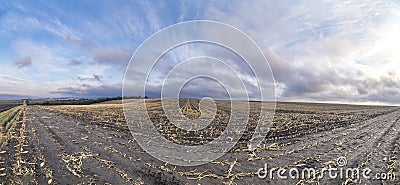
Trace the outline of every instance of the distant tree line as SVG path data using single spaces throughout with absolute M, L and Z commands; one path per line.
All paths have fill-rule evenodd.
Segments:
M 107 101 L 116 100 L 122 100 L 122 97 L 120 96 L 116 97 L 109 97 L 93 99 L 86 99 L 88 98 L 80 99 L 61 100 L 48 100 L 33 102 L 29 102 L 29 104 L 34 105 L 88 105 L 96 103 L 99 103 Z M 143 97 L 139 96 L 126 96 L 123 98 L 128 99 L 137 99 L 148 98 L 147 96 Z

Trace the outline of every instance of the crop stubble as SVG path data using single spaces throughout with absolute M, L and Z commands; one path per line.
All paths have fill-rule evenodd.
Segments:
M 247 145 L 259 115 L 259 102 L 251 102 L 250 122 L 239 142 L 230 152 L 219 159 L 204 165 L 193 167 L 181 167 L 163 163 L 147 154 L 134 141 L 125 122 L 121 104 L 72 105 L 60 106 L 20 106 L 18 113 L 3 127 L 0 154 L 0 182 L 7 184 L 11 183 L 24 184 L 81 184 L 85 183 L 136 184 L 258 184 L 269 183 L 276 184 L 315 183 L 310 179 L 301 180 L 261 179 L 257 178 L 257 170 L 267 164 L 271 167 L 297 168 L 314 167 L 319 174 L 324 167 L 335 166 L 335 160 L 339 157 L 347 157 L 348 166 L 360 168 L 368 167 L 378 172 L 392 172 L 399 173 L 400 166 L 399 157 L 400 116 L 398 107 L 358 106 L 326 104 L 278 103 L 273 124 L 261 148 L 249 152 Z M 217 116 L 207 128 L 197 131 L 187 131 L 178 128 L 168 121 L 158 99 L 148 99 L 148 110 L 154 125 L 163 136 L 176 143 L 190 145 L 204 144 L 219 136 L 227 124 L 230 112 L 230 105 L 228 101 L 217 101 Z M 182 99 L 180 104 L 183 113 L 190 119 L 198 118 L 201 113 L 196 99 Z M 363 179 L 357 182 L 347 179 L 322 179 L 320 183 L 348 183 L 393 184 L 399 181 L 370 181 Z

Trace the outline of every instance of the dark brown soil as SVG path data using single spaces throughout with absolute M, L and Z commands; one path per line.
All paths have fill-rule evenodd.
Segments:
M 397 175 L 395 180 L 386 180 L 362 179 L 355 181 L 348 178 L 338 178 L 334 179 L 324 178 L 319 180 L 319 184 L 340 184 L 344 183 L 377 184 L 398 184 L 400 179 L 400 110 L 394 107 L 387 111 L 381 111 L 370 117 L 373 113 L 362 112 L 366 114 L 360 122 L 347 118 L 340 124 L 318 130 L 314 126 L 299 130 L 303 134 L 282 136 L 273 136 L 267 137 L 264 147 L 253 152 L 248 151 L 245 147 L 238 147 L 214 162 L 194 167 L 183 167 L 166 164 L 154 158 L 141 149 L 135 142 L 126 126 L 103 121 L 90 121 L 86 118 L 56 111 L 57 107 L 25 106 L 15 118 L 10 122 L 11 126 L 1 141 L 0 158 L 0 181 L 4 184 L 120 184 L 271 184 L 314 184 L 318 181 L 293 179 L 278 179 L 274 173 L 275 179 L 259 179 L 256 172 L 267 163 L 270 170 L 277 167 L 288 168 L 315 168 L 317 172 L 330 165 L 334 168 L 336 160 L 340 157 L 346 157 L 348 163 L 345 167 L 357 168 L 362 169 L 368 167 L 375 173 L 391 172 Z M 321 117 L 321 114 L 309 112 L 302 110 L 278 108 L 277 113 L 278 118 L 287 119 L 283 114 L 293 115 L 296 119 L 300 120 L 304 117 Z M 340 107 L 333 107 L 324 112 L 340 112 Z M 276 124 L 274 128 L 280 133 L 282 125 Z M 367 110 L 364 106 L 353 110 Z M 288 104 L 294 107 L 299 106 L 295 104 Z M 347 115 L 331 115 L 338 117 Z

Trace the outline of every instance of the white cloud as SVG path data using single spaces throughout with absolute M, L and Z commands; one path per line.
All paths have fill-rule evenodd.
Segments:
M 19 67 L 17 68 L 22 68 L 24 67 L 32 64 L 31 59 L 31 57 L 27 56 L 17 59 L 14 63 Z
M 66 60 L 66 59 L 62 57 L 51 48 L 43 44 L 36 43 L 35 41 L 21 39 L 14 42 L 13 46 L 15 50 L 18 54 L 20 56 L 28 56 L 30 57 L 33 64 L 32 66 L 39 71 L 48 73 L 51 72 L 65 72 L 69 70 L 68 68 L 62 67 L 62 65 Z
M 100 48 L 95 50 L 93 60 L 98 63 L 101 64 L 109 64 L 115 66 L 115 65 L 119 65 L 125 68 L 128 63 L 131 56 L 131 54 L 129 50 L 120 49 L 116 48 L 107 47 L 105 48 Z
M 23 88 L 24 83 L 12 78 L 18 75 L 30 79 L 25 82 L 30 89 L 45 87 L 55 92 L 62 88 L 78 89 L 84 87 L 89 89 L 85 92 L 94 92 L 108 84 L 119 84 L 124 69 L 133 51 L 147 36 L 172 23 L 193 18 L 198 19 L 210 19 L 225 22 L 241 29 L 259 44 L 270 63 L 276 78 L 280 100 L 303 100 L 357 102 L 366 102 L 377 101 L 399 103 L 400 92 L 399 81 L 400 74 L 399 25 L 400 20 L 399 5 L 395 2 L 381 1 L 255 1 L 251 3 L 243 1 L 181 2 L 171 5 L 165 2 L 151 3 L 146 1 L 134 3 L 106 3 L 90 7 L 97 11 L 71 13 L 60 7 L 50 4 L 37 7 L 26 4 L 10 3 L 13 8 L 0 16 L 0 37 L 1 41 L 10 47 L 4 58 L 8 60 L 3 68 L 13 70 L 7 73 L 9 77 L 2 77 L 3 85 L 9 93 L 18 88 Z M 169 55 L 171 60 L 179 60 L 209 52 L 207 48 L 185 48 Z M 247 70 L 237 71 L 251 85 L 252 79 L 247 75 Z M 174 63 L 160 67 L 160 74 L 166 73 Z M 44 91 L 32 90 L 33 94 L 55 96 Z M 220 53 L 217 57 L 228 60 L 230 58 Z M 235 62 L 231 62 L 235 68 L 241 68 Z M 95 75 L 100 75 L 102 80 L 96 80 Z M 211 89 L 203 87 L 204 92 Z M 221 36 L 230 38 L 230 34 Z M 94 79 L 81 81 L 79 79 Z M 192 91 L 197 86 L 191 86 Z M 221 75 L 226 71 L 220 70 Z M 115 90 L 115 86 L 109 87 Z
M 53 89 L 53 87 L 45 84 L 41 84 L 36 82 L 32 80 L 24 79 L 10 75 L 0 74 L 0 89 L 1 89 L 0 93 L 2 94 L 15 95 L 19 95 L 43 97 L 52 97 L 52 96 L 49 92 L 49 90 Z
M 400 96 L 400 85 L 395 83 L 400 74 L 398 60 L 400 60 L 398 45 L 400 27 L 396 24 L 400 21 L 397 11 L 399 7 L 392 3 L 383 1 L 365 2 L 340 2 L 334 1 L 322 2 L 316 1 L 294 2 L 267 2 L 263 1 L 258 3 L 236 2 L 227 2 L 211 5 L 205 14 L 209 18 L 228 23 L 239 28 L 249 35 L 263 48 L 272 68 L 278 83 L 281 100 L 312 99 L 316 100 L 327 99 L 331 101 L 380 101 L 396 103 L 400 103 L 399 98 L 388 99 L 383 97 L 390 95 L 389 97 Z M 394 70 L 389 77 L 395 85 L 387 87 L 387 74 Z M 366 87 L 358 85 L 366 83 L 374 84 Z M 359 94 L 363 91 L 368 91 L 367 93 Z

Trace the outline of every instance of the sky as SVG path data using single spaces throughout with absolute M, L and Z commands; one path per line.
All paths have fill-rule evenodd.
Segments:
M 164 28 L 183 21 L 198 20 L 212 20 L 222 22 L 238 28 L 253 39 L 267 58 L 275 79 L 276 99 L 282 101 L 331 102 L 370 104 L 400 104 L 400 1 L 394 1 L 162 1 L 96 1 L 92 0 L 50 1 L 17 1 L 0 1 L 0 63 L 1 67 L 0 80 L 0 99 L 32 98 L 83 97 L 93 98 L 111 96 L 120 96 L 126 67 L 133 53 L 149 36 Z M 205 79 L 197 79 L 185 88 L 185 96 L 193 96 L 197 97 L 213 95 L 222 97 L 226 95 L 216 83 Z M 207 54 L 210 46 L 192 46 L 188 45 L 177 49 L 165 58 L 165 66 L 171 65 L 186 51 L 199 50 Z M 161 66 L 154 75 L 167 73 L 171 68 Z M 217 73 L 227 74 L 216 65 Z M 154 90 L 152 94 L 150 86 L 150 95 L 157 96 Z M 226 57 L 228 61 L 236 57 Z M 240 59 L 233 62 L 240 64 Z

